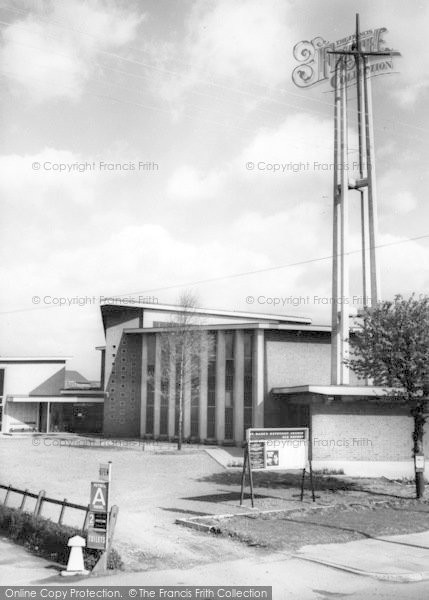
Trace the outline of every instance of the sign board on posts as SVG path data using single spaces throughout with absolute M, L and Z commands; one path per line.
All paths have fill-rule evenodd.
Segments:
M 89 511 L 88 520 L 88 526 L 87 547 L 95 549 L 106 550 L 108 539 L 108 524 L 109 502 L 109 481 L 99 481 L 97 482 L 91 482 Z M 105 465 L 100 465 L 99 473 L 101 474 Z M 110 477 L 110 468 L 108 467 L 106 474 Z
M 286 470 L 305 469 L 308 464 L 308 452 L 309 432 L 308 428 L 275 428 L 269 429 L 255 428 L 247 429 L 247 438 L 250 467 L 253 470 Z

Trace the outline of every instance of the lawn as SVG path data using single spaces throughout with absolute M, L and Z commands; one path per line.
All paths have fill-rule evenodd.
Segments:
M 274 551 L 295 551 L 304 545 L 348 542 L 360 539 L 400 534 L 421 532 L 429 529 L 429 501 L 424 502 L 408 499 L 395 499 L 384 503 L 340 504 L 331 508 L 319 508 L 293 512 L 234 516 L 226 519 L 208 521 L 221 535 L 237 539 L 250 546 L 262 547 Z

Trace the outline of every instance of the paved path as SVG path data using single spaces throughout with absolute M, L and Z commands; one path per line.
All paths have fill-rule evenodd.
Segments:
M 29 553 L 25 548 L 14 544 L 4 538 L 0 538 L 0 585 L 38 585 L 58 576 L 58 568 L 50 562 Z
M 195 585 L 199 586 L 220 585 L 268 585 L 273 587 L 273 600 L 321 600 L 351 598 L 355 600 L 424 600 L 429 597 L 429 582 L 409 583 L 396 583 L 380 581 L 291 557 L 281 553 L 258 558 L 221 561 L 187 568 L 128 573 L 119 573 L 115 575 L 72 580 L 61 578 L 48 562 L 29 556 L 26 551 L 7 542 L 0 541 L 0 580 L 3 585 L 34 585 L 51 586 L 58 585 L 91 586 L 95 585 L 105 587 L 125 585 L 134 587 L 156 585 Z M 374 546 L 372 556 L 375 561 L 380 549 Z M 321 553 L 328 547 L 318 546 Z M 350 545 L 361 543 L 353 541 Z M 384 560 L 388 561 L 389 557 L 385 556 Z M 392 560 L 395 553 L 391 552 Z M 404 539 L 400 543 L 408 541 Z
M 309 561 L 331 566 L 338 569 L 368 576 L 381 580 L 399 582 L 405 582 L 429 580 L 429 532 L 396 536 L 389 536 L 376 539 L 367 539 L 340 544 L 336 543 L 310 546 L 305 546 L 295 555 Z

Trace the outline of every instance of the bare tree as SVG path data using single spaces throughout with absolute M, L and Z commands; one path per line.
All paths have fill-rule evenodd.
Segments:
M 162 373 L 161 377 L 163 382 L 175 381 L 175 393 L 178 400 L 178 450 L 181 450 L 183 441 L 185 400 L 185 389 L 188 385 L 193 393 L 199 393 L 199 383 L 200 359 L 202 352 L 210 351 L 211 339 L 204 327 L 203 321 L 197 310 L 197 298 L 191 291 L 185 291 L 179 298 L 180 309 L 168 324 L 168 330 L 161 335 Z M 160 387 L 164 390 L 168 388 L 168 384 Z

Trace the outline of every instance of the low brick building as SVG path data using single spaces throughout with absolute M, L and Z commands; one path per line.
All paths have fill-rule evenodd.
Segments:
M 8 434 L 38 432 L 48 433 L 57 432 L 95 433 L 102 432 L 104 393 L 99 386 L 91 385 L 79 374 L 73 372 L 74 379 L 78 374 L 81 385 L 74 387 L 66 369 L 66 359 L 55 357 L 0 357 L 0 432 Z

